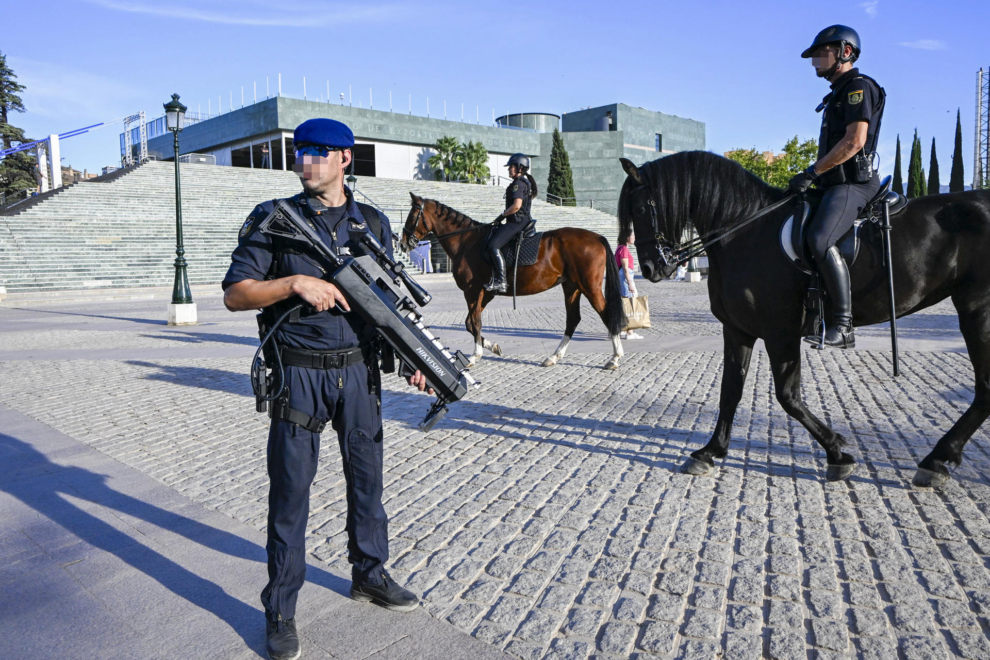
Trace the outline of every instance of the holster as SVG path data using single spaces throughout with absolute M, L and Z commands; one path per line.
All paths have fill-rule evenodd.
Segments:
M 286 385 L 282 394 L 277 400 L 272 403 L 270 414 L 272 421 L 283 420 L 298 425 L 306 430 L 317 434 L 322 433 L 329 421 L 315 418 L 288 406 L 289 396 L 289 389 Z

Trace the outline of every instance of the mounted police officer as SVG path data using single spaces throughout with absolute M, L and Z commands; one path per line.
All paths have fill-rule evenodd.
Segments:
M 866 204 L 879 188 L 879 179 L 873 166 L 885 102 L 885 92 L 874 80 L 853 67 L 861 52 L 860 38 L 856 31 L 846 26 L 834 25 L 821 31 L 801 56 L 812 59 L 817 75 L 831 82 L 831 90 L 817 110 L 824 110 L 816 162 L 791 179 L 789 186 L 791 192 L 804 193 L 814 182 L 824 193 L 809 229 L 808 243 L 832 305 L 833 317 L 825 332 L 825 345 L 848 349 L 855 345 L 853 328 L 849 269 L 835 243 L 849 230 Z M 819 337 L 805 337 L 809 343 L 819 344 Z
M 506 266 L 500 250 L 522 232 L 532 220 L 530 211 L 531 201 L 537 194 L 537 184 L 528 171 L 530 167 L 530 158 L 522 153 L 516 153 L 509 158 L 507 165 L 512 182 L 507 188 L 505 196 L 506 208 L 494 221 L 495 226 L 492 230 L 487 245 L 487 253 L 493 268 L 492 278 L 485 286 L 486 290 L 498 293 L 505 293 L 507 289 L 506 278 Z
M 381 380 L 374 331 L 366 326 L 326 275 L 318 257 L 284 240 L 261 233 L 257 226 L 273 208 L 277 200 L 258 205 L 244 224 L 223 285 L 225 306 L 232 311 L 263 309 L 263 316 L 276 317 L 302 301 L 310 305 L 313 313 L 290 317 L 275 334 L 284 367 L 285 391 L 273 404 L 267 451 L 268 472 L 270 480 L 267 553 L 269 580 L 261 595 L 267 618 L 267 651 L 272 660 L 299 658 L 300 648 L 294 620 L 297 595 L 305 580 L 305 536 L 308 518 L 310 486 L 317 471 L 321 432 L 328 423 L 337 432 L 346 483 L 348 558 L 352 566 L 351 597 L 405 612 L 418 606 L 417 597 L 394 582 L 383 567 L 388 558 L 387 516 L 382 504 L 383 474 L 383 436 L 380 405 Z M 309 119 L 294 131 L 295 167 L 304 191 L 289 199 L 329 246 L 341 253 L 359 250 L 361 234 L 371 230 L 392 255 L 392 234 L 388 219 L 367 205 L 357 203 L 342 179 L 352 160 L 353 133 L 345 124 L 329 119 Z M 424 390 L 426 381 L 417 371 L 408 383 Z

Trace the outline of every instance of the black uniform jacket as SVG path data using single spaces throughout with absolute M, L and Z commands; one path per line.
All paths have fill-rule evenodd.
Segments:
M 278 278 L 296 274 L 302 274 L 331 281 L 326 270 L 330 267 L 316 255 L 305 252 L 305 246 L 269 236 L 257 230 L 257 226 L 271 212 L 278 199 L 257 205 L 240 230 L 238 247 L 233 251 L 231 265 L 222 283 L 224 290 L 236 282 L 247 280 L 264 280 L 274 274 Z M 356 312 L 345 312 L 338 307 L 323 312 L 301 316 L 297 322 L 284 322 L 277 332 L 276 340 L 279 344 L 297 348 L 320 351 L 347 349 L 367 343 L 374 335 Z M 317 200 L 302 193 L 288 199 L 309 219 L 325 243 L 342 255 L 363 253 L 358 238 L 369 228 L 349 189 L 345 188 L 347 201 L 342 214 L 326 207 Z M 379 213 L 382 227 L 381 241 L 390 257 L 393 253 L 393 240 L 389 220 Z M 296 295 L 278 305 L 279 309 L 286 310 L 303 301 Z M 277 268 L 272 268 L 276 253 L 280 253 Z M 340 216 L 330 222 L 328 217 Z

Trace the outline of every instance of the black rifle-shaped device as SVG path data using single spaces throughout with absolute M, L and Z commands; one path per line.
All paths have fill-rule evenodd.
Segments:
M 417 370 L 425 376 L 429 388 L 433 389 L 437 397 L 419 428 L 427 432 L 447 413 L 446 404 L 462 399 L 471 388 L 481 386 L 467 372 L 468 360 L 459 350 L 453 356 L 426 327 L 413 301 L 397 286 L 400 279 L 419 304 L 424 305 L 430 301 L 430 295 L 403 270 L 402 264 L 391 260 L 378 240 L 368 231 L 361 238 L 362 246 L 375 256 L 341 256 L 324 243 L 313 227 L 287 201 L 280 201 L 258 227 L 263 233 L 306 244 L 332 268 L 328 279 L 341 291 L 351 308 L 386 341 L 407 369 L 405 376 Z

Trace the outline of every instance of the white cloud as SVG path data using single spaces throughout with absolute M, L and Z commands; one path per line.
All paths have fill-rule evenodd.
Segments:
M 871 19 L 874 18 L 878 15 L 878 10 L 879 0 L 869 0 L 859 5 Z
M 940 40 L 923 39 L 910 42 L 901 42 L 899 45 L 914 49 L 929 50 L 942 50 L 946 48 L 946 44 Z
M 359 3 L 351 3 L 318 1 L 303 3 L 290 1 L 273 3 L 256 0 L 208 0 L 197 2 L 183 0 L 167 3 L 142 1 L 128 2 L 121 0 L 86 0 L 91 3 L 112 10 L 187 20 L 236 25 L 287 27 L 321 27 L 358 21 L 393 20 L 403 13 L 403 9 L 393 5 L 363 6 Z

